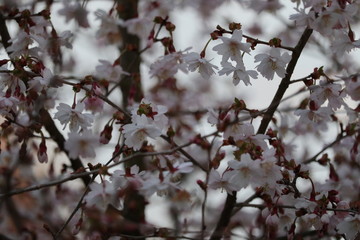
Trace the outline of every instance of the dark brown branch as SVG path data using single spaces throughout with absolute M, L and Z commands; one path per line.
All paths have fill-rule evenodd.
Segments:
M 257 133 L 260 134 L 265 134 L 267 128 L 272 118 L 274 113 L 278 107 L 290 83 L 290 80 L 298 60 L 300 56 L 302 51 L 311 35 L 313 31 L 312 29 L 308 28 L 306 28 L 303 33 L 298 43 L 294 49 L 291 59 L 286 69 L 286 74 L 284 78 L 283 78 L 273 99 L 267 110 L 264 115 Z
M 119 27 L 119 28 L 123 43 L 120 52 L 122 53 L 119 58 L 120 64 L 124 71 L 125 71 L 131 74 L 128 76 L 122 77 L 122 79 L 119 79 L 123 102 L 123 107 L 127 107 L 129 99 L 133 98 L 134 101 L 140 102 L 143 97 L 140 72 L 140 67 L 141 59 L 139 55 L 140 40 L 138 36 L 135 35 L 128 32 L 126 27 Z M 118 8 L 118 13 L 120 18 L 125 21 L 134 18 L 138 17 L 138 0 L 117 0 Z
M 2 43 L 5 49 L 9 47 L 11 45 L 10 40 L 11 38 L 7 28 L 4 16 L 0 13 L 0 34 Z M 8 52 L 9 56 L 11 53 L 12 52 Z
M 232 215 L 232 211 L 235 205 L 236 201 L 236 193 L 235 191 L 231 193 L 233 194 L 227 194 L 227 197 L 224 208 L 221 214 L 220 218 L 216 227 L 210 239 L 211 240 L 220 240 L 222 237 L 224 232 L 230 221 L 230 219 Z

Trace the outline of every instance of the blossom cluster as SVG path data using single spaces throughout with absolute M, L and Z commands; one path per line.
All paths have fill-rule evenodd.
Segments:
M 236 19 L 227 26 L 205 27 L 217 8 L 225 6 L 227 1 L 212 0 L 176 1 L 114 1 L 98 8 L 91 0 L 82 2 L 66 0 L 24 3 L 20 1 L 6 1 L 0 5 L 0 34 L 3 52 L 0 62 L 0 203 L 0 239 L 77 239 L 125 239 L 154 237 L 170 239 L 283 239 L 318 238 L 357 239 L 360 234 L 360 182 L 358 178 L 360 171 L 360 81 L 359 66 L 352 54 L 360 47 L 360 40 L 356 38 L 357 21 L 360 14 L 360 2 L 353 0 L 293 0 L 292 14 L 285 20 L 277 12 L 290 3 L 278 0 L 231 1 L 259 17 L 265 12 L 286 23 L 283 30 L 265 35 L 266 23 L 254 19 L 255 26 L 242 25 Z M 208 33 L 201 50 L 190 48 L 178 49 L 179 38 L 186 37 L 187 33 L 176 34 L 178 24 L 172 17 L 176 10 L 190 10 L 199 11 L 204 21 L 202 32 Z M 75 61 L 78 35 L 91 35 L 98 45 L 93 49 L 104 47 L 113 49 L 115 58 L 101 59 L 94 50 L 95 65 Z M 278 85 L 271 101 L 263 101 L 260 109 L 254 108 L 251 85 L 273 79 L 266 84 Z M 299 62 L 308 48 L 325 58 L 324 66 L 301 67 Z M 58 31 L 60 20 L 65 23 L 65 31 Z M 231 75 L 232 85 L 220 79 Z M 162 214 L 150 214 L 160 205 Z M 76 179 L 79 184 L 71 184 Z

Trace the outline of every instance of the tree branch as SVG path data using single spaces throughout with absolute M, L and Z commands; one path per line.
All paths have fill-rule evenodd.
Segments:
M 267 128 L 272 118 L 274 113 L 278 107 L 290 83 L 290 80 L 298 60 L 300 56 L 302 51 L 311 35 L 313 31 L 312 29 L 308 28 L 306 28 L 303 33 L 298 43 L 294 49 L 291 59 L 286 69 L 286 74 L 284 78 L 283 78 L 273 99 L 264 115 L 259 128 L 257 134 L 265 134 Z
M 232 211 L 235 205 L 236 201 L 236 192 L 234 191 L 233 190 L 232 194 L 227 193 L 227 197 L 224 208 L 221 214 L 220 218 L 216 227 L 211 236 L 210 240 L 220 240 L 222 237 L 224 232 L 230 221 L 230 219 L 232 215 Z
M 286 69 L 286 75 L 282 80 L 276 93 L 268 109 L 265 113 L 258 130 L 257 134 L 264 134 L 272 118 L 274 113 L 278 107 L 289 85 L 292 74 L 302 51 L 311 35 L 313 30 L 309 28 L 306 28 L 301 37 L 298 43 L 293 51 L 292 57 Z M 235 205 L 236 201 L 236 192 L 233 192 L 233 194 L 228 194 L 225 205 L 220 218 L 216 227 L 211 237 L 211 240 L 216 240 L 221 239 L 222 235 L 228 224 L 232 215 L 231 214 Z

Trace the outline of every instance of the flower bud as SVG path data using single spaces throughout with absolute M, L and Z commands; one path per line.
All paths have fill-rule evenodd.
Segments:
M 232 31 L 236 30 L 240 30 L 242 27 L 243 26 L 239 23 L 233 22 L 229 24 L 229 29 Z
M 109 125 L 106 125 L 100 135 L 100 143 L 104 144 L 108 144 L 112 137 L 112 133 L 113 127 Z

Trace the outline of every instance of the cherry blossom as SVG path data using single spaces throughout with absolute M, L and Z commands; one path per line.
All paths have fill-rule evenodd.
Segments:
M 345 234 L 346 237 L 350 239 L 355 239 L 356 236 L 359 235 L 360 223 L 360 217 L 358 216 L 350 216 L 344 219 L 346 220 L 342 222 L 337 226 L 339 232 L 343 234 Z
M 219 173 L 219 172 L 215 170 L 211 170 L 210 174 L 209 175 L 209 184 L 208 182 L 209 187 L 213 189 L 217 189 L 219 188 L 224 189 L 230 194 L 232 194 L 233 191 L 237 191 L 240 189 L 238 184 L 237 184 L 233 182 L 233 178 L 234 174 L 228 171 L 224 172 L 224 173 L 221 177 Z
M 87 17 L 88 13 L 88 11 L 81 6 L 80 3 L 76 2 L 76 3 L 71 2 L 68 0 L 64 0 L 63 3 L 64 7 L 58 11 L 59 14 L 65 16 L 65 21 L 68 22 L 73 19 L 79 24 L 79 26 L 86 28 L 90 27 Z
M 234 140 L 242 140 L 247 137 L 250 136 L 254 135 L 254 129 L 252 125 L 248 123 L 236 123 L 231 125 L 225 130 L 224 134 L 224 138 L 234 137 Z
M 1 96 L 3 94 L 0 94 L 0 112 L 3 115 L 8 115 L 11 110 L 16 110 L 16 107 L 19 102 L 18 98 L 12 97 Z
M 294 112 L 296 116 L 297 115 L 300 116 L 299 121 L 305 123 L 312 123 L 316 125 L 316 126 L 320 126 L 320 124 L 324 123 L 328 120 L 330 119 L 330 115 L 333 113 L 330 107 L 320 107 L 320 108 L 316 110 L 304 109 L 299 109 Z
M 96 33 L 97 38 L 103 40 L 104 44 L 111 43 L 116 43 L 120 41 L 121 39 L 119 31 L 119 27 L 122 23 L 122 21 L 108 14 L 103 10 L 101 9 L 97 9 L 99 10 L 96 10 L 94 14 L 95 14 L 97 20 L 101 21 L 100 25 Z
M 354 100 L 356 101 L 360 100 L 360 80 L 358 75 L 353 75 L 355 76 L 350 76 L 348 79 L 347 77 L 345 82 L 346 86 L 345 90 L 350 97 Z
M 275 191 L 280 189 L 276 183 L 278 181 L 282 179 L 283 177 L 281 173 L 281 167 L 277 165 L 277 160 L 275 157 L 275 150 L 273 149 L 267 149 L 262 153 L 262 157 L 264 159 L 259 163 L 259 167 L 255 175 L 258 177 L 252 181 L 258 184 L 258 186 L 262 186 L 266 188 L 266 191 L 275 190 Z
M 352 51 L 353 49 L 358 48 L 360 47 L 360 39 L 359 39 L 355 41 L 355 39 L 350 39 L 350 38 L 346 32 L 340 31 L 334 31 L 334 39 L 332 42 L 332 49 L 338 58 L 341 58 L 345 52 L 348 53 Z
M 141 193 L 145 196 L 149 197 L 155 193 L 160 196 L 162 195 L 166 195 L 169 190 L 173 188 L 175 189 L 178 188 L 175 183 L 171 182 L 170 175 L 168 175 L 163 179 L 161 180 L 157 177 L 151 176 L 153 175 L 149 175 L 144 179 L 143 180 L 142 185 L 139 189 L 140 193 Z
M 244 154 L 243 156 L 242 154 L 240 161 L 234 160 L 229 161 L 228 164 L 230 168 L 234 169 L 235 170 L 231 172 L 232 174 L 231 181 L 238 184 L 237 185 L 238 190 L 244 188 L 246 188 L 252 181 L 255 174 L 259 167 L 259 161 L 253 160 L 251 158 L 249 154 Z
M 100 183 L 94 182 L 93 182 L 90 186 L 91 191 L 85 196 L 85 201 L 87 206 L 92 207 L 96 206 L 98 209 L 102 209 L 104 212 L 108 206 L 108 204 L 113 204 L 111 205 L 117 206 L 119 205 L 119 201 L 116 196 L 113 186 L 109 181 L 104 181 Z
M 194 52 L 190 52 L 192 53 L 189 53 L 184 57 L 185 61 L 189 64 L 188 67 L 188 69 L 192 72 L 196 71 L 197 70 L 204 79 L 209 79 L 211 75 L 215 74 L 214 70 L 212 69 L 218 69 L 218 67 L 210 63 L 210 61 L 200 57 L 200 54 Z
M 33 78 L 29 83 L 30 88 L 28 89 L 33 89 L 37 91 L 41 91 L 43 88 L 47 88 L 49 84 L 53 81 L 54 77 L 54 76 L 51 71 L 52 70 L 45 68 L 42 72 L 42 76 L 36 77 Z
M 314 101 L 318 106 L 320 106 L 327 101 L 328 101 L 328 106 L 335 110 L 340 108 L 341 106 L 345 105 L 345 103 L 342 98 L 346 97 L 341 85 L 327 82 L 328 81 L 321 81 L 320 80 L 319 85 L 314 85 L 309 87 L 311 90 L 311 94 L 310 99 Z
M 128 124 L 123 127 L 123 131 L 125 138 L 125 144 L 130 147 L 132 147 L 136 150 L 140 149 L 144 141 L 147 140 L 147 137 L 155 138 L 160 136 L 161 134 L 161 130 L 150 123 L 148 122 L 147 117 L 143 116 L 139 116 L 136 123 Z
M 100 78 L 106 79 L 106 80 L 115 82 L 119 81 L 122 75 L 129 75 L 129 73 L 125 72 L 120 65 L 114 65 L 109 62 L 109 61 L 104 60 L 100 60 L 98 61 L 102 64 L 97 66 L 96 65 L 97 76 Z
M 222 56 L 222 62 L 226 62 L 229 58 L 234 61 L 241 61 L 242 59 L 242 52 L 250 53 L 250 43 L 243 43 L 242 41 L 243 35 L 242 30 L 235 30 L 232 34 L 230 38 L 226 37 L 219 37 L 219 39 L 221 39 L 223 43 L 220 44 L 213 47 L 213 50 L 217 52 L 218 54 Z
M 0 209 L 1 221 L 0 239 L 52 238 L 74 239 L 76 234 L 85 239 L 155 238 L 188 239 L 249 239 L 344 238 L 354 240 L 359 234 L 359 195 L 354 189 L 359 189 L 360 133 L 360 86 L 357 57 L 360 1 L 341 0 L 243 1 L 200 0 L 190 1 L 111 1 L 98 5 L 95 0 L 79 1 L 6 1 L 0 7 L 0 34 L 3 51 L 0 61 L 0 200 L 5 207 Z M 278 76 L 282 80 L 269 82 L 270 87 L 259 92 L 255 80 L 259 74 L 270 81 Z M 82 61 L 81 50 L 85 45 L 89 62 L 99 61 L 94 67 Z M 244 12 L 247 19 L 231 19 L 233 11 Z M 234 82 L 216 81 L 220 76 L 228 76 Z M 224 9 L 227 18 L 222 22 L 217 16 Z
M 254 79 L 257 79 L 257 72 L 253 70 L 245 70 L 245 67 L 242 61 L 237 61 L 236 63 L 236 67 L 235 67 L 230 63 L 226 62 L 222 63 L 222 67 L 224 67 L 219 71 L 219 75 L 224 75 L 224 74 L 228 75 L 233 74 L 233 83 L 235 86 L 239 84 L 240 80 L 244 82 L 245 85 L 251 85 L 250 81 L 250 77 Z
M 94 96 L 88 96 L 84 101 L 86 111 L 87 110 L 91 111 L 92 113 L 101 112 L 103 110 L 104 102 L 103 100 L 98 97 Z
M 164 114 L 167 110 L 167 108 L 163 106 L 157 106 L 150 103 L 146 100 L 143 100 L 142 103 L 134 107 L 132 113 L 132 123 L 123 126 L 123 131 L 125 138 L 125 144 L 130 147 L 132 147 L 136 150 L 140 149 L 144 141 L 149 137 L 154 139 L 160 136 L 166 128 L 168 120 Z
M 95 149 L 98 145 L 98 137 L 94 135 L 89 131 L 83 131 L 83 132 L 79 134 L 75 132 L 70 132 L 68 136 L 68 140 L 65 143 L 65 148 L 69 153 L 69 157 L 72 158 L 77 158 L 80 156 L 86 158 L 94 158 L 96 155 Z
M 34 47 L 28 48 L 28 46 L 32 45 L 34 42 L 34 35 L 21 31 L 16 37 L 16 38 L 11 39 L 12 45 L 6 49 L 11 53 L 11 57 L 18 57 L 24 54 L 29 55 L 38 56 L 40 51 L 42 50 L 38 47 Z
M 290 61 L 290 55 L 286 52 L 282 54 L 281 53 L 280 49 L 276 48 L 271 48 L 269 54 L 259 54 L 255 56 L 255 62 L 261 62 L 256 67 L 262 76 L 263 76 L 269 80 L 273 80 L 275 72 L 280 78 L 285 78 L 285 68 L 286 64 Z
M 187 72 L 186 61 L 186 55 L 183 53 L 189 49 L 185 49 L 187 50 L 172 53 L 164 56 L 155 62 L 150 66 L 150 73 L 152 77 L 156 77 L 160 79 L 167 79 L 172 77 L 180 70 L 185 73 Z
M 151 30 L 151 25 L 152 19 L 146 18 L 133 18 L 126 21 L 121 24 L 122 26 L 126 27 L 129 32 L 133 34 L 137 35 L 144 38 L 148 37 L 149 34 Z
M 313 24 L 315 20 L 315 11 L 310 9 L 308 13 L 306 13 L 305 8 L 295 8 L 295 9 L 298 13 L 290 15 L 289 18 L 291 20 L 295 21 L 296 25 L 299 26 L 303 26 L 307 27 L 307 26 L 311 27 Z
M 93 121 L 93 117 L 91 114 L 87 113 L 83 113 L 84 107 L 85 109 L 85 104 L 80 102 L 78 102 L 74 108 L 66 104 L 62 103 L 61 102 L 57 108 L 55 109 L 59 110 L 55 113 L 54 118 L 59 120 L 61 124 L 63 124 L 65 128 L 69 122 L 69 128 L 72 132 L 76 132 L 77 131 L 81 128 L 82 129 L 86 129 L 91 126 Z

